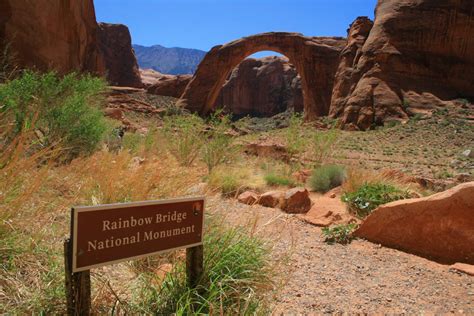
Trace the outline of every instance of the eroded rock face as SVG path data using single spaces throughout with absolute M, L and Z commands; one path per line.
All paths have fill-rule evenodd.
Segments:
M 309 193 L 307 189 L 300 187 L 296 187 L 298 188 L 293 188 L 285 192 L 283 199 L 283 202 L 281 206 L 282 210 L 287 213 L 305 213 L 309 211 L 311 207 L 312 203 L 309 197 Z
M 474 2 L 470 0 L 379 0 L 376 10 L 376 19 L 367 37 L 367 30 L 370 26 L 370 21 L 357 20 L 350 29 L 348 45 L 344 51 L 335 84 L 330 112 L 332 117 L 341 117 L 344 124 L 356 126 L 362 130 L 389 120 L 404 120 L 411 114 L 426 110 L 426 104 L 422 104 L 426 95 L 436 98 L 441 106 L 443 101 L 461 97 L 474 98 L 474 17 Z
M 295 68 L 286 58 L 272 56 L 258 59 L 251 58 L 245 59 L 238 67 L 234 69 L 226 82 L 223 86 L 215 103 L 215 107 L 224 107 L 236 116 L 243 116 L 248 115 L 260 117 L 270 117 L 291 108 L 298 112 L 303 111 L 303 97 L 301 87 L 301 80 Z
M 304 111 L 306 119 L 311 119 L 328 114 L 333 84 L 333 80 L 339 61 L 339 55 L 347 41 L 342 38 L 318 37 L 307 37 L 297 33 L 272 32 L 249 36 L 211 49 L 200 64 L 193 78 L 186 89 L 178 104 L 200 114 L 205 115 L 214 109 L 220 91 L 233 69 L 248 56 L 256 52 L 266 50 L 276 51 L 288 57 L 290 63 L 294 65 L 301 78 L 301 82 L 304 98 Z
M 451 189 L 428 197 L 415 199 L 396 201 L 382 206 L 373 211 L 361 225 L 355 235 L 386 246 L 403 250 L 445 263 L 461 262 L 474 264 L 474 182 L 469 182 L 455 187 Z
M 193 75 L 170 75 L 162 74 L 158 72 L 154 71 L 155 77 L 153 82 L 147 89 L 148 93 L 165 96 L 169 96 L 173 97 L 178 98 L 182 95 L 186 87 L 189 83 Z M 149 75 L 150 71 L 147 72 Z
M 43 70 L 53 69 L 62 74 L 74 71 L 85 71 L 102 74 L 106 71 L 104 61 L 97 45 L 98 41 L 98 28 L 95 15 L 93 0 L 78 1 L 74 0 L 63 0 L 59 1 L 41 0 L 30 1 L 24 0 L 0 0 L 0 45 L 11 44 L 11 50 L 16 56 L 16 60 L 21 66 Z
M 103 54 L 107 71 L 107 79 L 111 85 L 118 86 L 141 87 L 143 86 L 141 79 L 137 62 L 131 43 L 131 38 L 129 30 L 127 26 L 120 24 L 99 23 L 99 45 L 101 53 Z

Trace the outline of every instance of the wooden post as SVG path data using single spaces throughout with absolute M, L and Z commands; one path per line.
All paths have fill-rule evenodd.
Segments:
M 192 247 L 186 249 L 186 272 L 188 285 L 190 288 L 194 288 L 198 286 L 203 273 L 203 245 Z
M 70 239 L 66 239 L 64 243 L 65 273 L 66 301 L 67 299 L 67 315 L 76 316 L 90 315 L 91 303 L 91 292 L 90 271 L 88 270 L 75 273 L 72 272 L 72 243 Z

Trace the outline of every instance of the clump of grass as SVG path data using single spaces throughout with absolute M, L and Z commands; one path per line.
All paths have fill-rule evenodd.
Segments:
M 249 189 L 259 191 L 264 184 L 260 176 L 259 176 L 248 166 L 236 165 L 232 167 L 225 166 L 227 167 L 220 166 L 212 170 L 208 177 L 208 183 L 209 187 L 221 191 L 224 195 L 229 196 L 237 195 L 237 194 Z
M 217 166 L 231 159 L 236 149 L 232 145 L 232 136 L 227 133 L 230 127 L 230 118 L 226 115 L 221 115 L 221 112 L 216 112 L 211 117 L 209 122 L 210 124 L 210 130 L 206 135 L 207 139 L 204 143 L 202 151 L 202 159 L 206 165 L 209 173 Z
M 310 157 L 314 162 L 316 166 L 322 165 L 324 163 L 333 156 L 334 149 L 336 145 L 340 133 L 339 129 L 334 127 L 327 131 L 315 131 L 311 137 L 310 135 Z
M 274 186 L 287 186 L 292 187 L 296 185 L 295 181 L 289 177 L 287 176 L 277 174 L 272 172 L 273 173 L 269 173 L 264 176 L 264 179 L 267 184 L 267 185 Z
M 357 224 L 353 223 L 343 224 L 337 225 L 330 227 L 326 227 L 322 228 L 322 232 L 326 242 L 331 244 L 334 243 L 346 244 L 351 242 L 353 238 L 352 233 L 357 228 Z
M 190 166 L 198 156 L 202 147 L 204 140 L 204 123 L 202 119 L 195 115 L 179 115 L 175 116 L 169 116 L 164 118 L 163 135 L 166 142 L 167 148 L 169 151 L 177 160 L 182 166 Z
M 196 288 L 189 288 L 186 282 L 185 265 L 183 261 L 178 262 L 160 285 L 156 287 L 143 287 L 140 296 L 143 300 L 136 308 L 138 313 L 166 315 L 172 314 L 181 315 L 212 314 L 216 313 L 225 314 L 248 315 L 261 313 L 266 306 L 264 294 L 273 287 L 272 275 L 270 263 L 270 249 L 264 241 L 252 235 L 242 227 L 234 228 L 226 228 L 211 224 L 204 238 L 204 275 Z
M 291 158 L 293 158 L 297 155 L 301 153 L 306 147 L 307 143 L 307 139 L 301 135 L 301 127 L 303 123 L 303 119 L 300 113 L 294 113 L 290 118 L 288 127 L 285 132 L 284 136 L 286 141 L 287 151 Z
M 340 166 L 336 165 L 325 165 L 317 168 L 313 171 L 309 180 L 309 184 L 312 190 L 318 192 L 324 193 L 336 187 L 341 185 L 344 181 L 346 177 L 346 173 L 344 168 Z
M 374 209 L 383 204 L 398 200 L 410 198 L 410 194 L 407 190 L 403 190 L 393 185 L 382 183 L 366 183 L 354 192 L 348 193 L 344 193 L 341 198 L 348 206 L 351 212 L 360 218 L 364 218 L 370 214 Z

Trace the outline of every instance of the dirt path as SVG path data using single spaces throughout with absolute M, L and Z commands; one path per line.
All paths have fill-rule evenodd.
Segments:
M 441 265 L 419 257 L 376 245 L 362 240 L 357 240 L 346 246 L 338 245 L 329 245 L 323 242 L 321 236 L 321 229 L 273 209 L 256 206 L 247 206 L 230 199 L 222 199 L 215 197 L 208 200 L 208 209 L 225 214 L 227 223 L 248 225 L 257 218 L 256 229 L 260 234 L 275 241 L 274 257 L 278 258 L 288 252 L 290 257 L 285 272 L 288 279 L 274 295 L 272 309 L 275 314 L 280 314 L 365 313 L 406 313 L 411 314 L 430 313 L 443 314 L 447 313 L 466 314 L 474 314 L 474 277 L 449 271 L 449 266 Z

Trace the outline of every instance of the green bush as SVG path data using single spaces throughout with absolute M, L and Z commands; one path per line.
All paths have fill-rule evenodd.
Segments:
M 324 193 L 336 187 L 341 185 L 344 181 L 346 177 L 346 173 L 344 168 L 340 166 L 336 165 L 324 165 L 314 170 L 309 180 L 309 184 L 312 190 L 318 192 Z
M 217 166 L 232 158 L 235 149 L 232 146 L 232 136 L 227 133 L 230 127 L 230 120 L 229 116 L 221 116 L 221 112 L 217 112 L 210 117 L 210 130 L 206 135 L 207 140 L 204 143 L 202 151 L 202 159 L 206 165 L 209 173 Z
M 351 224 L 346 224 L 336 225 L 332 227 L 326 227 L 322 228 L 322 233 L 325 238 L 325 242 L 330 243 L 337 243 L 346 244 L 350 242 L 353 238 L 352 233 L 357 228 L 357 224 L 353 223 L 349 223 Z
M 195 115 L 178 115 L 176 116 L 169 116 L 164 118 L 163 132 L 168 150 L 177 160 L 182 166 L 190 166 L 198 156 L 204 141 L 204 123 L 202 119 Z
M 269 266 L 270 256 L 270 250 L 262 240 L 252 236 L 242 228 L 225 229 L 220 225 L 213 225 L 204 238 L 204 275 L 197 288 L 189 288 L 186 282 L 185 265 L 182 261 L 175 265 L 173 270 L 166 277 L 161 285 L 156 288 L 150 288 L 151 282 L 147 282 L 148 287 L 142 287 L 141 297 L 145 298 L 137 307 L 136 312 L 140 314 L 173 315 L 205 315 L 223 312 L 227 315 L 253 315 L 262 311 L 264 299 L 264 293 L 272 287 L 271 270 Z
M 88 76 L 79 76 L 75 74 L 70 74 L 61 78 L 54 73 L 41 74 L 29 71 L 25 71 L 20 77 L 0 85 L 0 112 L 2 119 L 13 123 L 14 127 L 9 132 L 7 142 L 23 132 L 34 131 L 37 136 L 35 143 L 38 149 L 50 146 L 60 146 L 67 158 L 73 158 L 81 154 L 89 154 L 95 150 L 102 139 L 107 127 L 105 118 L 99 108 L 104 99 L 102 95 L 106 86 L 104 80 Z
M 295 185 L 295 182 L 290 178 L 286 176 L 279 175 L 275 173 L 269 173 L 264 176 L 264 179 L 267 184 L 267 185 L 274 186 L 290 186 L 290 187 Z
M 288 154 L 289 152 L 290 157 L 294 157 L 304 151 L 307 144 L 307 139 L 301 135 L 301 127 L 303 123 L 303 119 L 300 113 L 295 113 L 290 117 L 289 124 L 288 128 L 286 129 L 285 136 L 286 143 Z
M 370 214 L 374 209 L 383 204 L 402 199 L 410 198 L 410 195 L 408 191 L 400 189 L 390 184 L 378 183 L 364 183 L 357 191 L 343 194 L 342 200 L 348 204 L 349 210 L 360 218 L 364 218 Z

